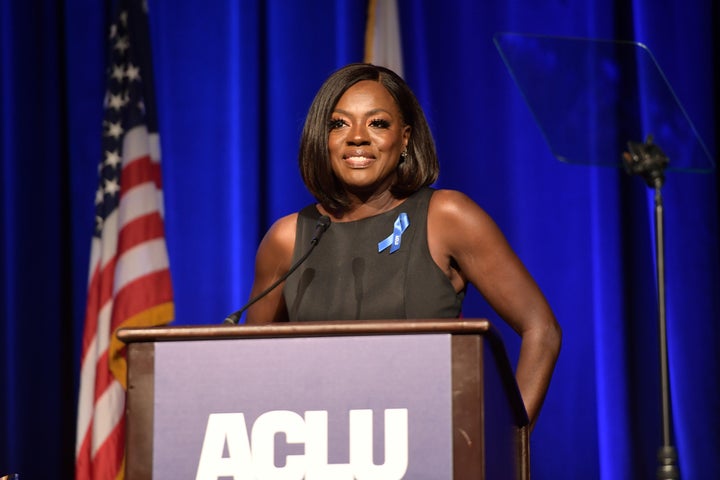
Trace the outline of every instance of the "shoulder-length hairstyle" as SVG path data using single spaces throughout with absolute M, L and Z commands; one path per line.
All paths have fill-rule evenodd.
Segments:
M 425 186 L 432 184 L 438 177 L 439 167 L 435 146 L 425 115 L 414 94 L 402 78 L 389 69 L 369 64 L 357 63 L 348 65 L 334 72 L 323 84 L 316 95 L 309 109 L 303 129 L 299 150 L 299 165 L 302 178 L 307 188 L 325 209 L 334 212 L 340 212 L 349 207 L 349 200 L 343 187 L 333 173 L 329 154 L 328 143 L 333 111 L 342 95 L 352 86 L 361 81 L 368 80 L 380 82 L 393 97 L 401 113 L 404 124 L 411 127 L 410 137 L 407 147 L 407 156 L 401 159 L 397 169 L 397 179 L 390 192 L 398 198 L 405 198 Z

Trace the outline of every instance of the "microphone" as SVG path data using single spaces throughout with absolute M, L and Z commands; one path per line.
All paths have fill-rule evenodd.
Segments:
M 329 216 L 323 215 L 318 219 L 313 236 L 310 243 L 310 246 L 303 256 L 291 266 L 289 270 L 276 281 L 263 291 L 253 298 L 245 305 L 240 309 L 227 316 L 222 324 L 227 324 L 236 325 L 239 321 L 244 311 L 268 294 L 289 277 L 308 257 L 320 240 L 325 231 L 329 228 L 331 222 Z

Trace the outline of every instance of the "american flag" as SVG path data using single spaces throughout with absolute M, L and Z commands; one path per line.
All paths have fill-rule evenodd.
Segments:
M 121 0 L 109 34 L 107 82 L 103 124 L 103 158 L 99 165 L 99 182 L 95 200 L 96 212 L 94 233 L 91 245 L 88 292 L 82 350 L 76 448 L 76 480 L 91 480 L 124 478 L 126 360 L 123 345 L 114 334 L 119 327 L 160 325 L 170 322 L 175 316 L 167 250 L 165 245 L 159 142 L 154 104 L 147 9 L 143 0 Z

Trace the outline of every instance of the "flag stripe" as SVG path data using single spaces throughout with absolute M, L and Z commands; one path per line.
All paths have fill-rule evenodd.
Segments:
M 153 168 L 150 157 L 148 155 L 136 158 L 127 164 L 123 165 L 122 180 L 121 199 L 126 196 L 135 188 L 142 186 L 146 183 L 155 190 L 156 188 L 154 177 L 156 173 Z
M 122 289 L 127 285 L 142 278 L 143 277 L 168 268 L 168 260 L 166 255 L 164 239 L 155 239 L 141 244 L 128 250 L 120 257 L 116 267 L 115 284 L 117 297 L 122 294 Z
M 117 251 L 118 233 L 118 211 L 116 209 L 108 215 L 104 222 L 103 229 L 101 233 L 101 240 L 99 243 L 98 247 L 100 251 L 100 268 L 105 269 L 107 264 L 113 260 Z
M 122 463 L 124 452 L 124 429 L 125 423 L 123 418 L 107 436 L 98 449 L 93 449 L 91 453 L 92 463 L 92 478 L 103 479 L 112 479 L 117 477 L 119 467 Z M 97 411 L 96 416 L 102 416 L 103 411 Z
M 91 467 L 90 458 L 90 449 L 89 445 L 90 441 L 90 437 L 83 433 L 82 437 L 82 443 L 76 447 L 76 457 L 75 474 L 76 478 L 92 478 L 90 471 Z M 82 432 L 86 432 L 88 430 L 82 430 Z
M 157 304 L 159 300 L 170 301 L 170 296 L 164 299 L 156 295 L 147 293 L 149 286 L 169 287 L 171 281 L 169 273 L 165 270 L 159 270 L 148 275 L 130 282 L 122 291 L 117 294 L 117 298 L 113 312 L 113 317 L 122 319 L 123 323 L 135 316 Z
M 123 416 L 125 393 L 119 382 L 114 381 L 109 383 L 95 402 L 95 408 L 96 412 L 104 412 L 104 415 L 96 415 L 93 424 L 93 432 L 92 453 L 93 457 L 103 445 L 106 438 L 110 436 L 112 432 L 117 426 Z
M 83 434 L 77 436 L 76 451 L 77 456 L 83 445 L 87 443 L 85 433 L 89 428 L 92 417 L 92 411 L 94 403 L 94 391 L 89 389 L 85 389 L 80 391 L 79 400 L 77 430 Z M 81 363 L 80 383 L 83 385 L 90 385 L 94 381 L 96 369 L 96 362 L 87 360 Z M 87 350 L 93 350 L 96 343 L 94 336 Z
M 149 210 L 146 214 L 139 216 L 127 223 L 121 234 L 123 240 L 118 255 L 124 255 L 139 246 L 148 241 L 157 240 L 164 244 L 164 227 L 162 218 L 157 210 Z
M 97 267 L 93 269 L 93 273 L 90 282 L 90 286 L 88 290 L 88 294 L 85 317 L 85 322 L 83 338 L 82 355 L 84 357 L 90 349 L 90 345 L 95 336 L 96 330 L 96 325 L 95 312 L 99 311 L 101 303 L 101 296 L 98 288 L 93 285 L 97 284 L 100 273 Z
M 96 358 L 96 366 L 95 387 L 93 399 L 95 410 L 102 410 L 98 405 L 98 403 L 106 393 L 107 389 L 110 388 L 112 383 L 116 381 L 110 372 L 110 368 L 108 354 L 108 350 L 109 342 L 104 342 L 108 344 Z
M 151 148 L 149 142 L 149 133 L 145 125 L 139 125 L 127 131 L 123 139 L 123 167 L 125 168 L 128 164 L 141 158 L 150 156 Z M 125 177 L 125 175 L 123 171 L 123 181 Z

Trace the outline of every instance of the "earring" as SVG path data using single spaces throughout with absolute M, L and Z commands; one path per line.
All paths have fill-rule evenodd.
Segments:
M 401 153 L 401 156 L 403 160 L 407 159 L 408 155 L 408 152 L 406 147 Z

